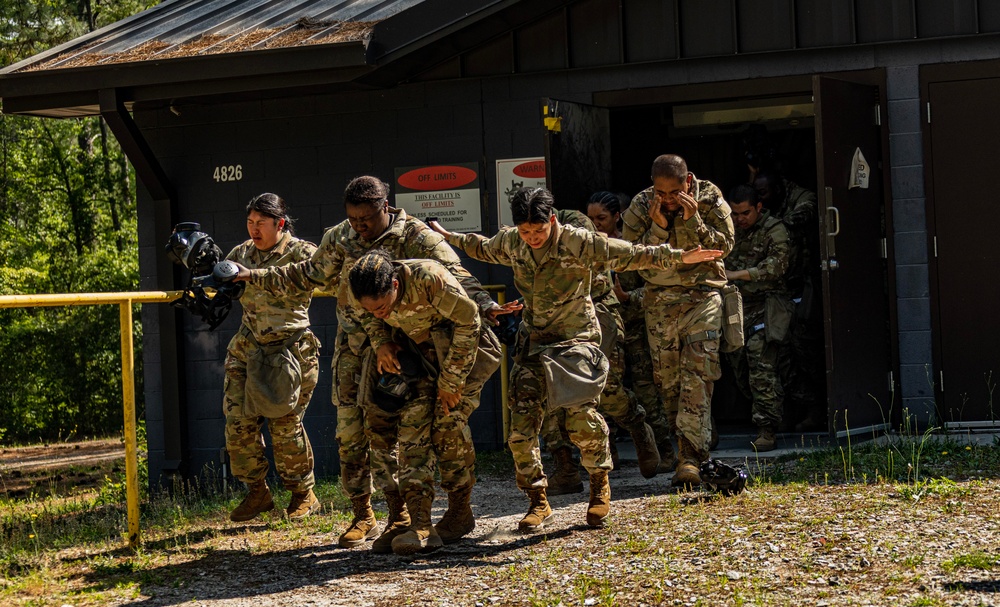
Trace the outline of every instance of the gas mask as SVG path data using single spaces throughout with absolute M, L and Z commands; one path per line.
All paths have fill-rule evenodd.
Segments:
M 195 222 L 184 222 L 176 225 L 166 246 L 167 255 L 173 262 L 186 268 L 190 272 L 188 282 L 181 298 L 170 303 L 175 306 L 186 309 L 206 322 L 212 331 L 222 323 L 231 309 L 233 301 L 238 300 L 245 290 L 245 283 L 233 281 L 239 273 L 236 265 L 224 259 L 223 252 L 206 233 L 200 231 L 200 224 Z M 215 291 L 211 297 L 205 289 Z

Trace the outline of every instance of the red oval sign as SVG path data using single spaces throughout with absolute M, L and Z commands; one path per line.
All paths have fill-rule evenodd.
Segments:
M 413 190 L 427 191 L 455 189 L 475 181 L 477 177 L 476 171 L 464 167 L 445 165 L 419 168 L 412 170 L 400 175 L 397 181 L 400 186 Z
M 522 163 L 513 168 L 513 173 L 517 176 L 532 179 L 541 179 L 546 177 L 545 160 L 539 160 Z

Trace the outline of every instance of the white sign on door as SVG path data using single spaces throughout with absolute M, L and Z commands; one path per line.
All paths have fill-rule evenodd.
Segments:
M 501 159 L 496 160 L 497 186 L 497 193 L 499 212 L 499 223 L 500 227 L 513 225 L 509 203 L 511 197 L 516 190 L 522 187 L 546 187 L 546 170 L 544 157 L 529 157 L 531 158 Z
M 436 217 L 445 229 L 456 232 L 474 232 L 482 230 L 481 195 L 479 183 L 479 163 L 456 163 L 458 164 L 396 168 L 396 185 L 395 206 L 403 209 L 411 216 L 424 220 L 428 217 Z

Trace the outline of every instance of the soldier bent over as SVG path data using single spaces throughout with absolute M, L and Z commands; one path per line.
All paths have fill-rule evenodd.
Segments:
M 481 323 L 477 304 L 469 298 L 455 277 L 441 263 L 431 260 L 405 260 L 394 262 L 383 248 L 364 255 L 354 266 L 349 275 L 352 293 L 369 314 L 364 321 L 375 353 L 365 361 L 361 402 L 374 427 L 394 427 L 399 446 L 399 486 L 412 518 L 410 528 L 390 541 L 393 553 L 404 555 L 434 550 L 444 544 L 454 542 L 475 529 L 475 522 L 470 502 L 472 489 L 475 483 L 475 451 L 467 420 L 478 406 L 482 386 L 500 365 L 499 338 Z M 379 389 L 389 377 L 375 378 L 375 369 L 399 380 L 404 354 L 424 369 L 410 377 L 402 395 L 394 390 L 392 399 Z M 441 475 L 441 486 L 449 495 L 449 508 L 436 526 L 431 526 L 435 464 Z M 374 446 L 387 442 L 384 434 L 373 432 L 371 439 Z M 396 419 L 395 423 L 376 424 L 382 418 Z

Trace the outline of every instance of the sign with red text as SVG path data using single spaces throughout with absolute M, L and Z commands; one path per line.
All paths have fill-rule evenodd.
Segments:
M 509 203 L 511 197 L 515 191 L 523 187 L 546 187 L 546 169 L 544 157 L 531 157 L 533 158 L 500 159 L 496 160 L 497 186 L 497 194 L 499 210 L 499 223 L 501 227 L 513 225 Z
M 445 229 L 456 232 L 473 232 L 482 230 L 481 199 L 478 162 L 442 165 L 396 168 L 396 183 L 395 206 L 403 209 L 410 215 L 423 220 L 435 216 Z

